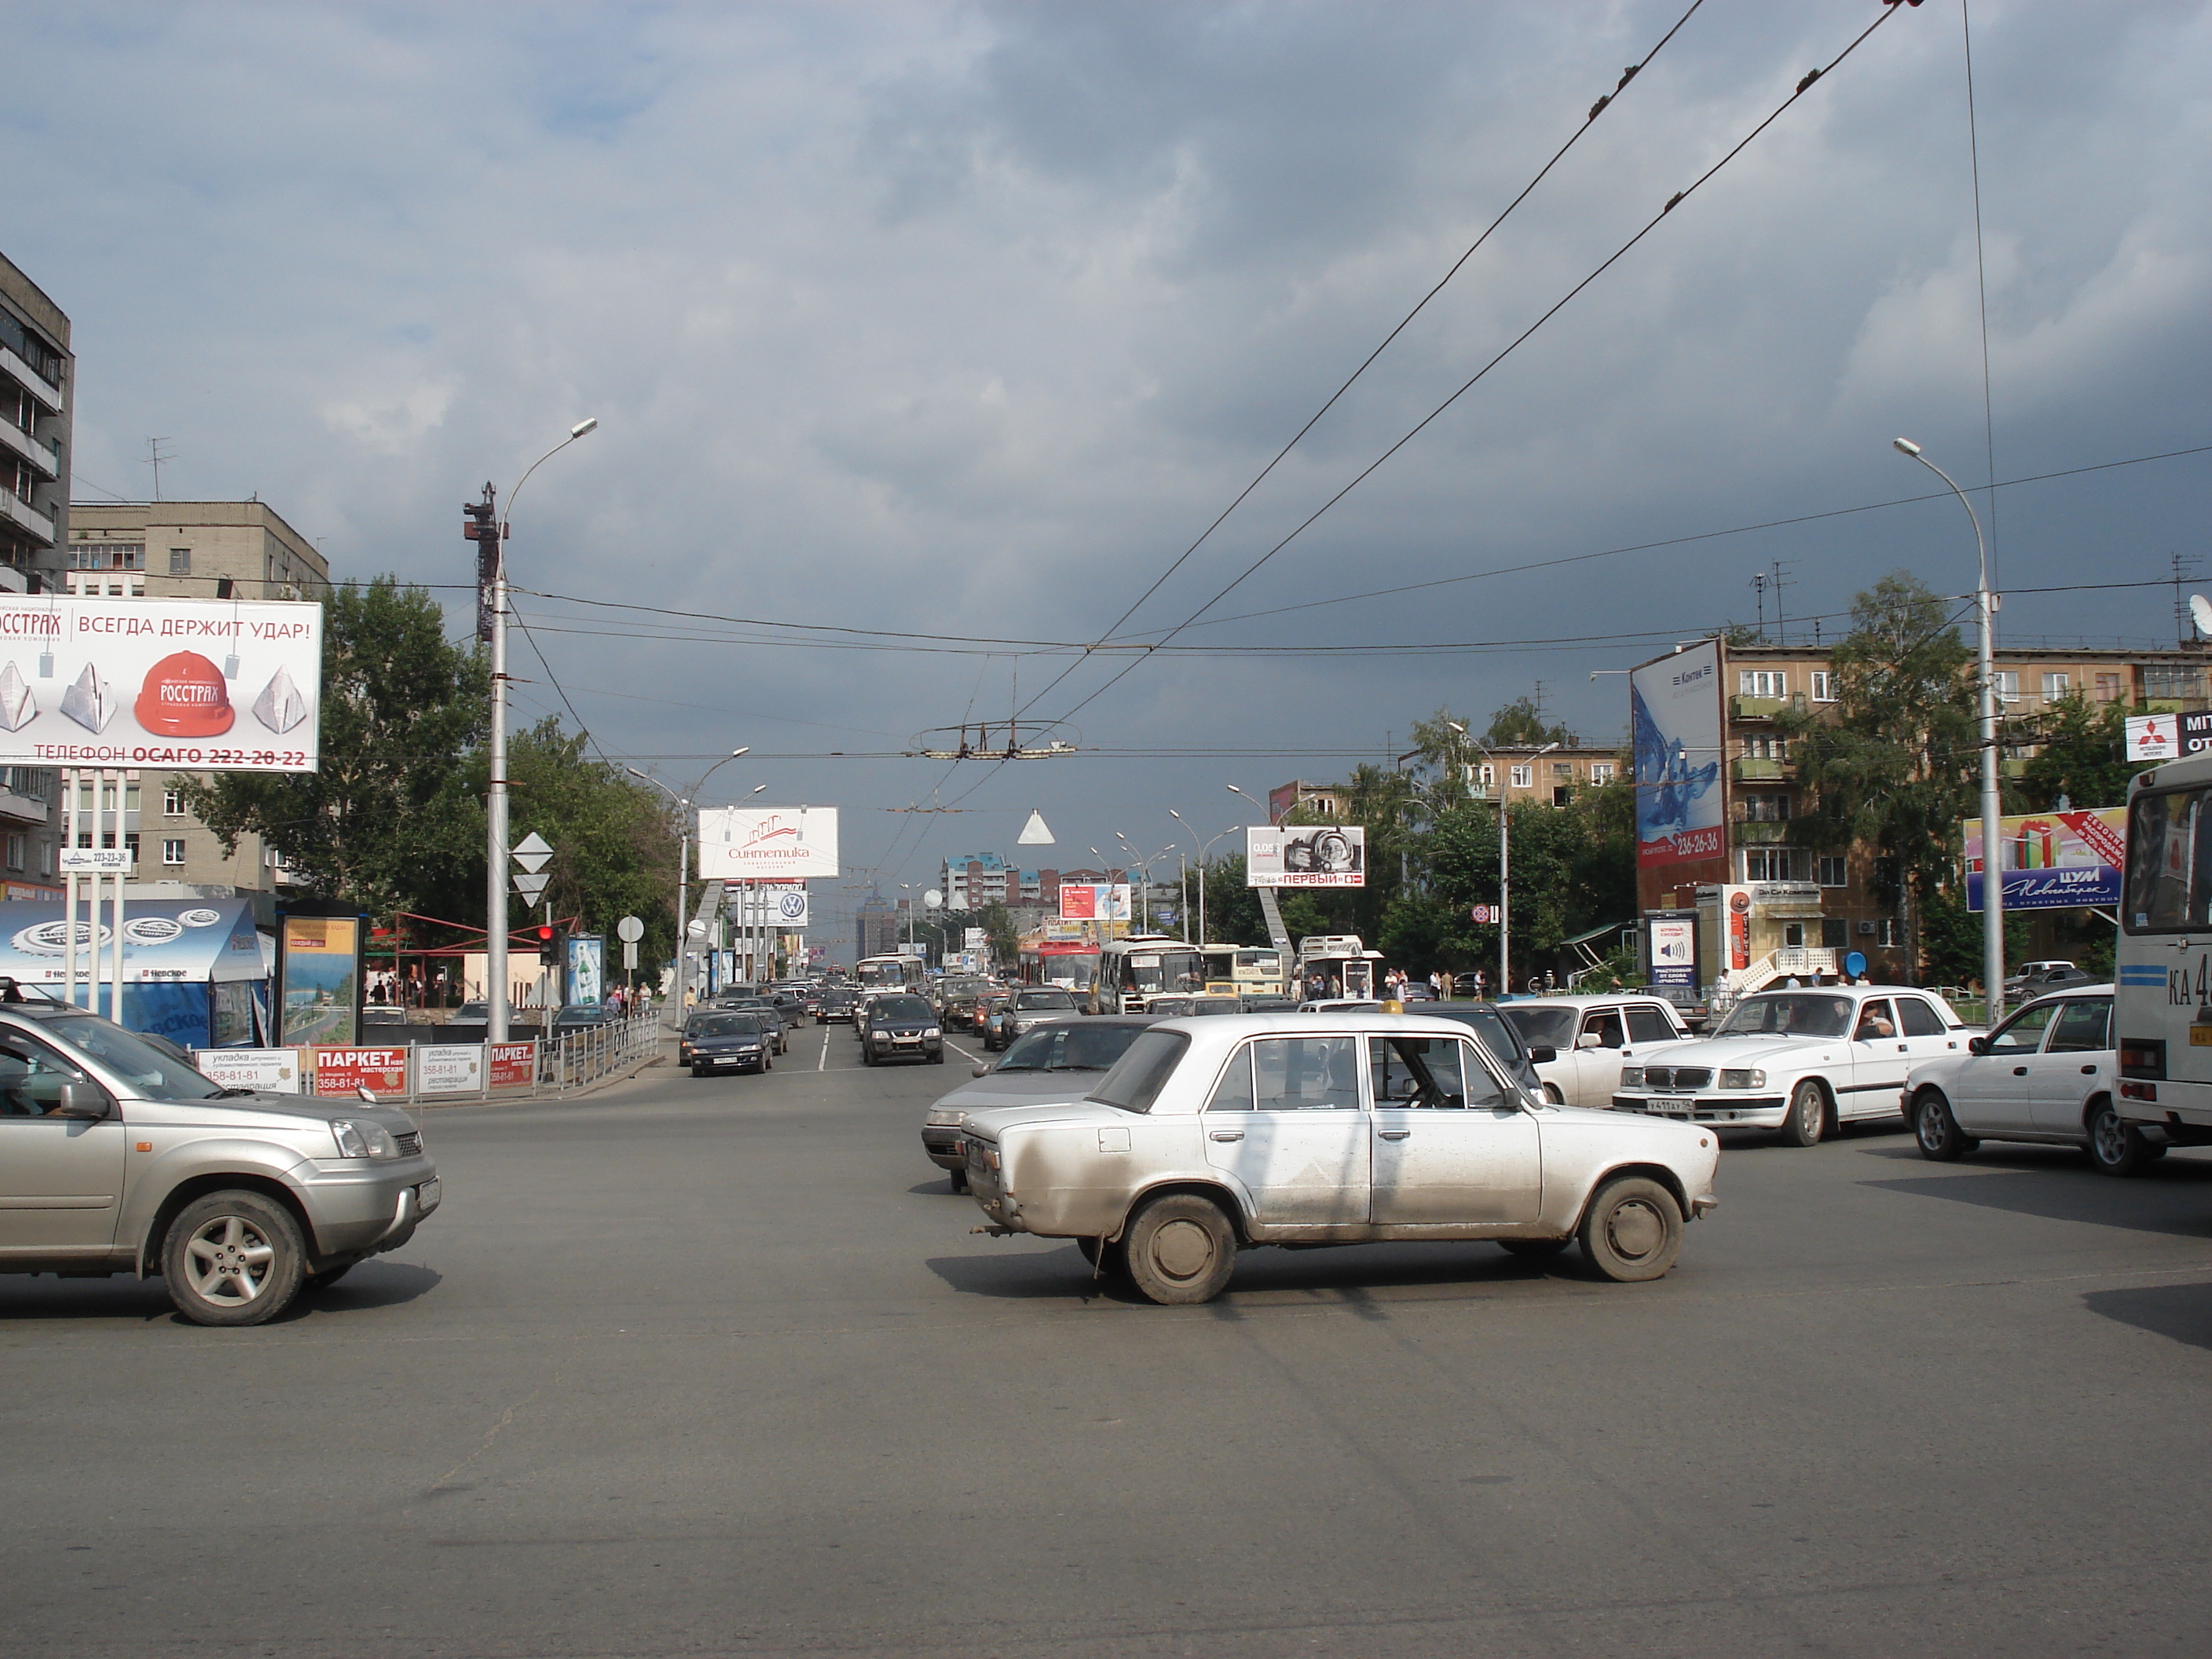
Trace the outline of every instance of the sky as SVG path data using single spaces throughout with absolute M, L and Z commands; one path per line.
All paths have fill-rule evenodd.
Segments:
M 920 892 L 947 854 L 1012 847 L 1032 808 L 1059 837 L 1024 863 L 1082 866 L 1118 831 L 1148 854 L 1247 820 L 1234 795 L 1389 758 L 1437 708 L 1479 720 L 1523 694 L 1595 742 L 1624 732 L 1626 667 L 1761 606 L 1750 579 L 1781 562 L 1789 636 L 1846 627 L 1852 595 L 1897 568 L 1961 594 L 1974 579 L 1966 516 L 1888 441 L 1909 434 L 1972 491 L 1992 534 L 2007 641 L 2172 642 L 2171 588 L 2021 589 L 2154 580 L 2204 545 L 2212 454 L 2107 465 L 2212 444 L 2212 13 L 2201 4 L 1905 6 L 1448 410 L 1235 587 L 1229 586 L 1581 283 L 1886 9 L 1836 0 L 1706 0 L 1596 120 L 1586 113 L 1683 15 L 1672 3 L 388 4 L 9 3 L 0 246 L 73 318 L 77 498 L 145 498 L 147 438 L 166 438 L 165 495 L 268 501 L 349 576 L 437 583 L 462 631 L 474 573 L 460 504 L 515 478 L 586 415 L 599 428 L 544 464 L 514 506 L 518 719 L 573 713 L 607 755 L 684 789 L 737 745 L 702 799 L 840 807 L 847 875 L 815 900 L 834 927 L 869 883 Z M 1148 599 L 1147 593 L 1571 137 L 1586 133 L 1308 434 Z M 1077 752 L 999 765 L 902 758 L 943 728 L 1017 713 Z M 1963 23 L 1972 23 L 1979 257 Z

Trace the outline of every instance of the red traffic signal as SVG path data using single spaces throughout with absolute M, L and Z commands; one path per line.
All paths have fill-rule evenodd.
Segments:
M 534 929 L 536 938 L 540 947 L 548 947 L 553 944 L 556 935 L 556 928 L 548 925 L 540 925 Z

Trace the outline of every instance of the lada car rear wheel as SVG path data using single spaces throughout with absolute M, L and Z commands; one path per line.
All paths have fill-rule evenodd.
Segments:
M 1163 1305 L 1194 1304 L 1211 1301 L 1225 1288 L 1234 1267 L 1237 1248 L 1236 1232 L 1218 1204 L 1192 1194 L 1170 1194 L 1151 1200 L 1139 1210 L 1125 1233 L 1122 1247 L 1131 1282 L 1146 1299 Z
M 1819 1084 L 1808 1079 L 1797 1084 L 1790 1097 L 1789 1112 L 1780 1130 L 1784 1142 L 1797 1147 L 1811 1147 L 1820 1143 L 1827 1127 L 1826 1096 Z
M 1605 1184 L 1592 1200 L 1577 1234 L 1583 1255 L 1601 1275 L 1618 1283 L 1655 1279 L 1668 1271 L 1678 1257 L 1683 1237 L 1683 1218 L 1672 1194 L 1661 1182 L 1642 1176 L 1622 1176 Z
M 1923 1155 L 1932 1161 L 1952 1162 L 1978 1147 L 1979 1140 L 1964 1134 L 1943 1094 L 1933 1087 L 1922 1090 L 1914 1101 L 1913 1126 L 1917 1142 Z
M 170 1226 L 162 1253 L 163 1275 L 173 1304 L 185 1319 L 202 1325 L 240 1327 L 259 1324 L 280 1314 L 297 1296 L 304 1281 L 305 1245 L 294 1217 L 277 1202 L 249 1191 L 210 1194 L 185 1207 Z

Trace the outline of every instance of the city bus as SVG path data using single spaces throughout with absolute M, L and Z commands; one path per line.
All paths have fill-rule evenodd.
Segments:
M 1303 999 L 1309 995 L 1309 978 L 1317 971 L 1326 983 L 1325 1000 L 1368 1000 L 1376 999 L 1376 974 L 1383 953 L 1364 948 L 1362 939 L 1355 935 L 1309 936 L 1298 941 L 1297 985 L 1292 994 Z
M 1281 995 L 1285 990 L 1283 953 L 1272 948 L 1215 944 L 1199 946 L 1205 961 L 1205 975 L 1208 988 L 1231 983 L 1237 995 Z
M 2130 786 L 2115 977 L 2115 1024 L 2118 1081 L 2118 1116 L 2159 1145 L 2212 1146 L 2212 753 L 2188 757 L 2137 775 Z
M 855 963 L 850 983 L 863 995 L 888 991 L 922 991 L 926 979 L 925 964 L 921 957 L 897 954 L 887 954 L 864 957 Z
M 1086 1006 L 1091 1013 L 1143 1012 L 1155 996 L 1197 994 L 1205 990 L 1206 961 L 1197 948 L 1165 934 L 1136 934 L 1102 944 Z

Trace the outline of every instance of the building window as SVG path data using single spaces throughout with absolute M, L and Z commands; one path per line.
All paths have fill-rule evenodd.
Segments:
M 1552 764 L 1552 770 L 1555 780 L 1571 781 L 1574 775 L 1574 769 L 1571 762 L 1556 762 Z
M 1760 671 L 1740 670 L 1740 695 L 1759 698 L 1778 699 L 1788 696 L 1786 670 Z
M 1552 805 L 1556 808 L 1564 808 L 1570 805 L 1573 793 L 1572 785 L 1559 785 L 1552 789 Z
M 2114 672 L 2098 672 L 2094 678 L 2094 699 L 2100 703 L 2108 703 L 2122 700 L 2124 695 L 2123 675 Z
M 1534 767 L 1530 764 L 1515 764 L 1510 769 L 1510 783 L 1512 787 L 1521 788 L 1533 787 Z
M 165 866 L 179 866 L 185 863 L 185 841 L 181 838 L 171 838 L 163 840 L 162 846 L 163 855 L 162 861 Z
M 2019 673 L 2014 671 L 1998 671 L 1994 673 L 1998 700 L 2004 702 L 2014 702 L 2020 700 Z
M 169 550 L 168 572 L 172 576 L 190 575 L 191 569 L 191 550 L 188 547 L 173 547 Z
M 1745 880 L 1748 882 L 1786 882 L 1793 879 L 1793 850 L 1782 848 L 1747 849 L 1744 856 Z
M 167 787 L 163 790 L 163 814 L 173 817 L 185 816 L 185 805 L 183 792 L 179 788 Z
M 2070 675 L 2062 672 L 2046 672 L 2042 675 L 2042 695 L 2046 701 L 2063 700 L 2069 694 L 2070 690 Z
M 1746 822 L 1785 822 L 1790 818 L 1790 797 L 1785 793 L 1749 794 L 1743 797 L 1741 817 Z
M 1829 702 L 1838 701 L 1837 679 L 1832 671 L 1812 671 L 1809 674 L 1811 700 L 1816 702 Z
M 1612 763 L 1591 763 L 1589 772 L 1589 781 L 1593 786 L 1609 785 L 1615 780 L 1615 767 Z
M 6 836 L 6 867 L 12 871 L 21 871 L 24 867 L 27 842 L 26 837 L 20 834 L 10 834 Z
M 1484 763 L 1470 768 L 1470 781 L 1481 787 L 1487 788 L 1494 786 L 1496 781 L 1496 770 L 1492 764 Z
M 54 873 L 55 861 L 55 844 L 51 841 L 42 841 L 40 845 L 40 869 L 42 875 L 50 877 Z
M 79 570 L 143 570 L 145 547 L 143 543 L 98 542 L 73 544 L 69 547 L 69 568 Z
M 1878 945 L 1885 947 L 1897 947 L 1902 943 L 1900 925 L 1895 918 L 1881 918 L 1876 924 Z
M 1818 883 L 1821 887 L 1841 888 L 1848 885 L 1847 861 L 1844 857 L 1838 855 L 1823 855 L 1818 859 Z
M 1744 738 L 1743 756 L 1747 758 L 1784 760 L 1787 758 L 1787 741 L 1782 738 L 1765 735 L 1754 735 Z
M 2203 697 L 2204 684 L 2202 672 L 2193 665 L 2176 664 L 2150 664 L 2139 666 L 2144 699 L 2155 701 L 2194 700 Z

